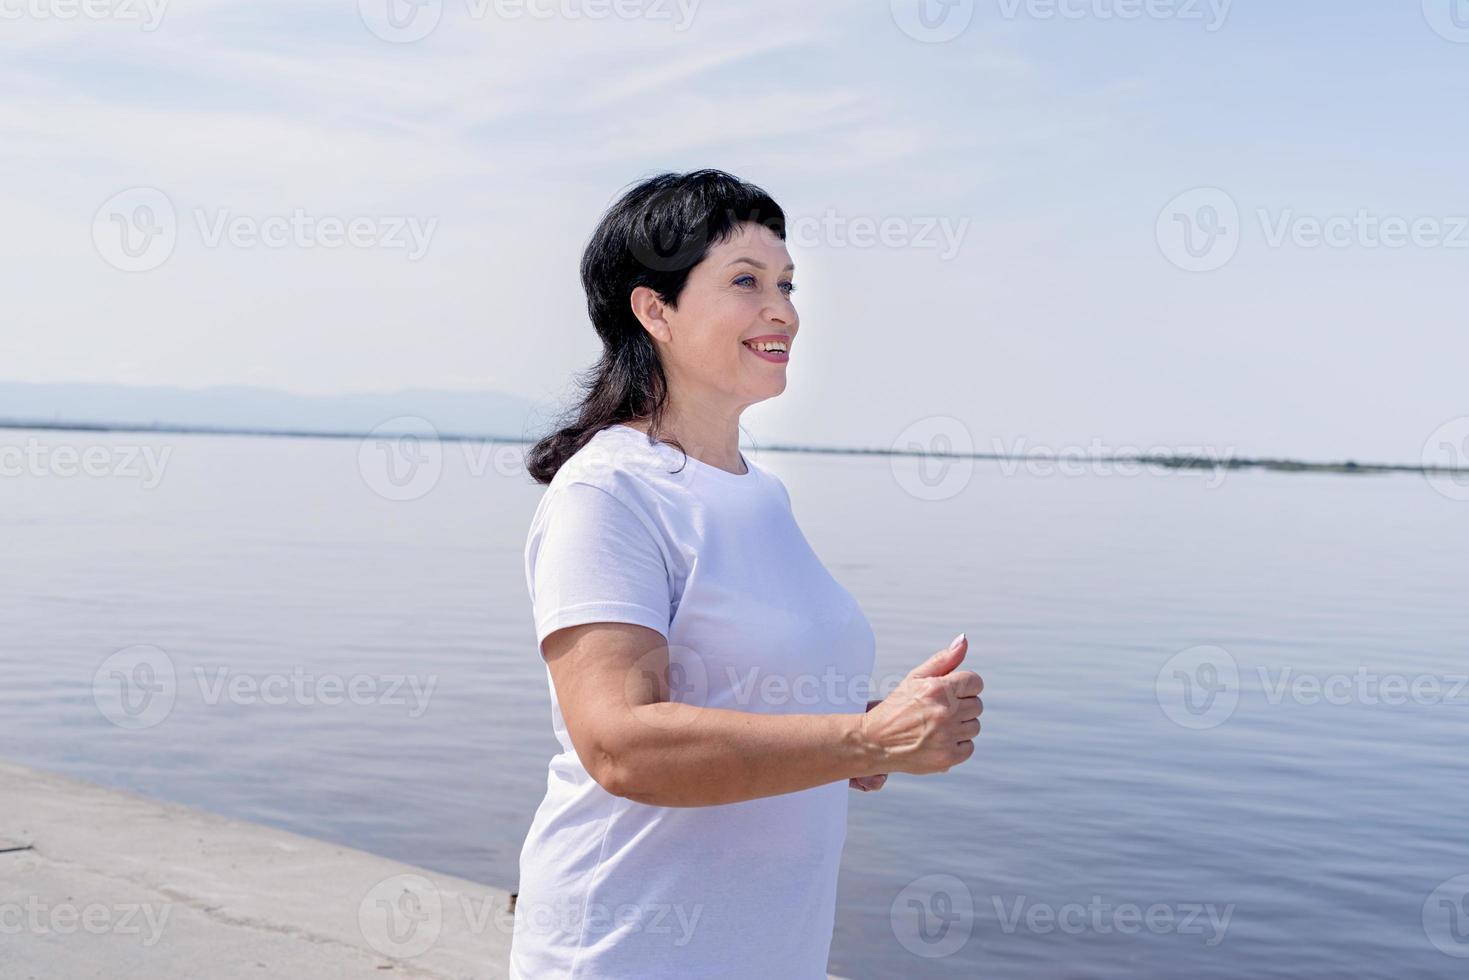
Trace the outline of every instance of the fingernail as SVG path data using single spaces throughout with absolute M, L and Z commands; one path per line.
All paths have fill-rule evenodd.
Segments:
M 962 632 L 954 638 L 949 647 L 950 650 L 957 650 L 965 640 L 965 633 Z

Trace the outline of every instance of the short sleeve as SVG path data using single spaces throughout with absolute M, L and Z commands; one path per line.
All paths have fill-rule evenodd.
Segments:
M 620 622 L 645 626 L 667 636 L 671 617 L 669 577 L 663 553 L 653 532 L 628 505 L 600 487 L 575 482 L 556 487 L 542 512 L 527 544 L 527 579 L 530 588 L 538 647 L 550 633 L 565 627 L 595 622 Z
M 770 474 L 773 480 L 779 488 L 786 502 L 787 508 L 791 510 L 792 504 L 790 494 L 788 489 L 780 478 L 774 474 Z

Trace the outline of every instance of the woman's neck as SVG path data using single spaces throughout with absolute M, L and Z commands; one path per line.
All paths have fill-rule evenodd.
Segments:
M 739 432 L 737 419 L 732 427 L 717 420 L 705 420 L 701 423 L 693 420 L 672 418 L 668 413 L 664 415 L 657 434 L 658 440 L 664 442 L 676 441 L 688 455 L 702 462 L 741 476 L 746 470 L 738 445 Z M 650 421 L 644 417 L 623 423 L 645 434 L 650 431 Z

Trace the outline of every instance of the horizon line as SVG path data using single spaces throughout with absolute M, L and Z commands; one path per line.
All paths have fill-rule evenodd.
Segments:
M 1177 469 L 1262 469 L 1281 472 L 1328 472 L 1353 475 L 1390 473 L 1447 474 L 1469 473 L 1469 467 L 1345 461 L 1327 462 L 1288 458 L 1235 456 L 1217 457 L 1181 454 L 1126 454 L 1078 455 L 1066 453 L 1008 453 L 905 450 L 890 448 L 742 444 L 739 448 L 760 451 L 839 455 L 862 455 L 900 457 L 931 457 L 993 461 L 1032 460 L 1046 461 L 1129 462 L 1159 465 Z M 278 429 L 234 426 L 220 427 L 177 424 L 146 425 L 122 423 L 59 422 L 0 417 L 0 430 L 66 431 L 237 436 L 271 438 L 364 439 L 374 434 L 369 431 Z M 436 433 L 431 437 L 442 442 L 534 443 L 542 437 L 517 437 L 486 434 Z M 390 437 L 415 435 L 407 431 L 381 434 Z

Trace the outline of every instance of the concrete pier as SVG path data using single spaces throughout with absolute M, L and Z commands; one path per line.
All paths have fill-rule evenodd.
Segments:
M 410 980 L 506 980 L 513 914 L 508 909 L 509 892 L 333 844 L 0 761 L 0 975 L 9 980 L 328 980 L 364 978 Z
M 513 913 L 509 892 L 334 844 L 0 760 L 0 978 L 12 980 L 507 980 Z

